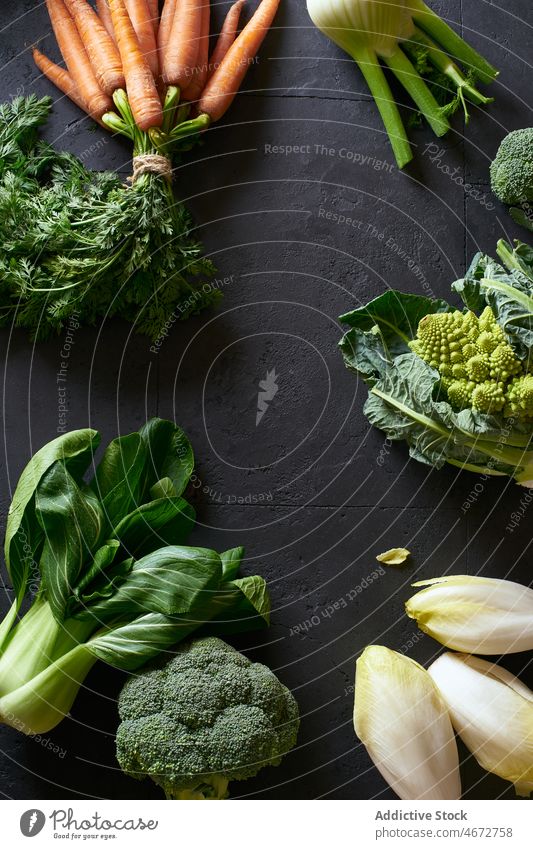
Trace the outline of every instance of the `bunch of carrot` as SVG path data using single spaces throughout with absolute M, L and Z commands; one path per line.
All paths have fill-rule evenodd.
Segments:
M 184 205 L 175 197 L 171 183 L 173 157 L 192 146 L 199 134 L 226 112 L 274 19 L 280 0 L 261 0 L 249 22 L 238 32 L 244 0 L 233 1 L 212 51 L 210 47 L 210 0 L 165 0 L 160 16 L 157 0 L 64 0 L 44 0 L 66 68 L 57 65 L 35 48 L 33 57 L 43 74 L 101 125 L 133 142 L 133 174 L 128 187 L 115 175 L 89 171 L 72 156 L 56 153 L 39 142 L 22 156 L 26 169 L 24 200 L 17 195 L 17 217 L 0 215 L 0 323 L 12 322 L 29 328 L 36 339 L 58 331 L 75 309 L 80 321 L 93 323 L 116 314 L 133 323 L 136 330 L 158 340 L 171 316 L 187 317 L 217 303 L 220 291 L 204 283 L 215 271 L 195 235 L 193 222 Z M 29 97 L 4 108 L 6 132 L 11 131 L 9 116 L 13 110 L 25 113 L 31 139 L 48 112 L 49 103 Z
M 234 98 L 275 16 L 280 0 L 263 0 L 245 27 L 238 35 L 239 19 L 245 0 L 237 0 L 229 9 L 214 48 L 210 54 L 210 0 L 165 0 L 160 16 L 158 0 L 96 0 L 96 9 L 86 0 L 45 0 L 51 23 L 67 69 L 58 66 L 37 49 L 33 51 L 34 59 L 41 72 L 65 94 L 101 124 L 132 137 L 131 116 L 138 130 L 152 133 L 152 140 L 159 139 L 158 150 L 165 141 L 164 137 L 178 137 L 206 126 L 222 117 Z M 177 131 L 177 126 L 186 122 L 191 108 L 196 119 L 193 125 Z M 127 95 L 128 109 L 124 111 L 124 91 Z

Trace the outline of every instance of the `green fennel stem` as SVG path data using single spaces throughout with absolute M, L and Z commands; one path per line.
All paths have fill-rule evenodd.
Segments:
M 399 80 L 428 122 L 436 135 L 440 137 L 446 134 L 450 127 L 449 123 L 443 115 L 440 107 L 424 80 L 402 50 L 399 48 L 390 56 L 383 59 Z
M 430 36 L 447 52 L 455 59 L 469 68 L 476 71 L 477 75 L 482 82 L 489 83 L 497 77 L 498 71 L 489 63 L 473 48 L 462 39 L 452 28 L 421 0 L 411 0 L 413 19 L 418 26 Z
M 397 165 L 401 169 L 410 162 L 413 156 L 407 135 L 397 106 L 383 71 L 374 52 L 368 48 L 359 48 L 351 53 L 363 74 L 380 113 L 396 159 Z
M 410 43 L 421 46 L 427 49 L 427 55 L 432 64 L 452 81 L 456 87 L 460 96 L 464 95 L 473 103 L 477 105 L 486 105 L 493 102 L 493 98 L 484 96 L 464 75 L 460 69 L 446 53 L 428 36 L 419 28 L 416 26 L 414 34 L 411 40 L 404 45 L 407 50 Z

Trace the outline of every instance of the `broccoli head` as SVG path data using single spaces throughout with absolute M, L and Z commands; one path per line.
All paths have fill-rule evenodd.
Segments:
M 288 751 L 295 745 L 299 722 L 298 706 L 291 693 L 266 666 L 251 661 L 221 640 L 213 637 L 196 640 L 180 646 L 170 661 L 147 668 L 128 680 L 120 694 L 118 704 L 121 721 L 117 734 L 117 758 L 123 772 L 138 779 L 149 777 L 162 788 L 169 799 L 227 799 L 229 781 L 251 778 L 267 765 L 277 766 Z
M 502 141 L 495 158 L 490 167 L 490 172 L 492 191 L 502 202 L 511 205 L 533 202 L 533 127 L 511 131 Z

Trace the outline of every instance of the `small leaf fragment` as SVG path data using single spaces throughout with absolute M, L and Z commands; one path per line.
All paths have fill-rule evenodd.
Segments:
M 376 560 L 387 565 L 394 566 L 403 564 L 410 555 L 411 553 L 407 548 L 394 548 L 376 556 Z

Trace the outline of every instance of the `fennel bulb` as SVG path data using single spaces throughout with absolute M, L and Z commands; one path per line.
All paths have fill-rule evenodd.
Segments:
M 477 77 L 484 82 L 490 82 L 498 72 L 427 6 L 420 0 L 307 0 L 307 9 L 312 20 L 317 27 L 355 60 L 363 74 L 382 117 L 399 168 L 404 167 L 412 158 L 411 148 L 399 111 L 379 60 L 383 61 L 402 84 L 437 136 L 443 136 L 450 128 L 448 117 L 459 105 L 463 106 L 466 120 L 468 116 L 465 98 L 480 106 L 491 101 L 475 88 L 473 80 Z M 443 105 L 438 101 L 446 91 L 453 94 L 452 100 Z M 453 59 L 465 66 L 467 73 L 466 77 Z M 432 85 L 424 77 L 435 78 Z

